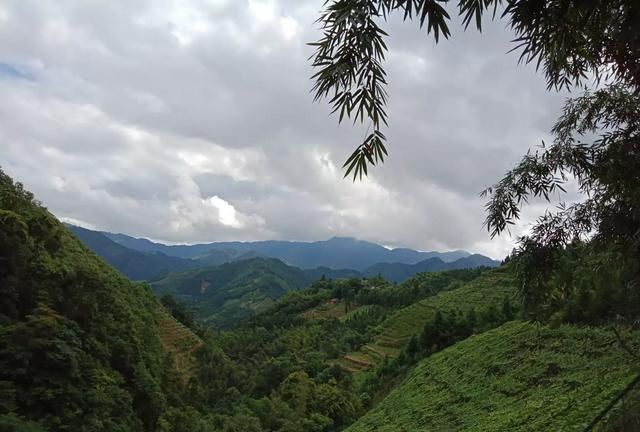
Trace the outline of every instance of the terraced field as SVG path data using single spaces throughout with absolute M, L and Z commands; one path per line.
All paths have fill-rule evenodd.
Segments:
M 176 368 L 186 382 L 191 375 L 196 365 L 192 355 L 204 343 L 191 330 L 176 320 L 164 311 L 160 311 L 158 321 L 160 336 L 166 351 L 172 354 Z
M 444 313 L 450 313 L 454 311 L 465 313 L 469 310 L 474 309 L 480 313 L 492 305 L 500 309 L 505 296 L 515 297 L 514 282 L 512 276 L 502 269 L 498 269 L 487 273 L 460 287 L 449 291 L 445 291 L 404 308 L 391 315 L 383 322 L 375 339 L 360 350 L 347 355 L 338 363 L 344 368 L 350 371 L 355 372 L 375 366 L 387 356 L 391 358 L 397 356 L 402 348 L 413 335 L 419 334 L 422 330 L 425 322 L 433 318 L 437 311 Z
M 521 322 L 511 322 L 479 335 L 475 335 L 421 361 L 403 382 L 380 403 L 349 428 L 347 432 L 444 431 L 474 431 L 478 432 L 501 431 L 581 431 L 618 395 L 634 380 L 638 373 L 637 360 L 621 347 L 612 331 L 603 328 L 564 326 L 554 329 Z M 616 406 L 609 416 L 610 420 L 618 424 L 623 421 L 633 426 L 622 429 L 607 429 L 603 422 L 595 430 L 638 430 L 637 405 L 627 404 L 636 399 L 627 397 L 627 403 Z M 640 332 L 626 333 L 627 345 L 636 353 L 640 348 Z M 637 390 L 630 395 L 637 395 Z
M 358 305 L 353 305 L 349 307 L 348 311 L 346 310 L 344 301 L 339 301 L 335 303 L 326 302 L 304 312 L 303 316 L 308 319 L 333 318 L 341 319 L 358 309 Z

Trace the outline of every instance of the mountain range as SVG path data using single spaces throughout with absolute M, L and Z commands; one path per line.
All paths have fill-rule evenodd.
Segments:
M 86 246 L 112 266 L 130 279 L 135 280 L 154 280 L 165 276 L 171 272 L 177 272 L 199 267 L 198 261 L 167 255 L 161 252 L 144 252 L 129 248 L 111 240 L 104 233 L 66 224 L 66 227 Z
M 125 235 L 105 232 L 103 234 L 115 242 L 134 250 L 153 253 L 159 252 L 171 256 L 193 259 L 213 256 L 223 261 L 228 256 L 236 258 L 240 255 L 247 253 L 277 258 L 291 265 L 305 269 L 310 269 L 322 266 L 333 269 L 341 269 L 345 268 L 363 271 L 375 264 L 383 262 L 394 263 L 414 264 L 427 259 L 436 257 L 445 262 L 451 262 L 472 255 L 468 252 L 459 250 L 447 252 L 423 252 L 405 248 L 390 249 L 377 244 L 348 237 L 335 237 L 325 241 L 305 242 L 271 240 L 250 242 L 222 242 L 188 245 L 167 245 Z
M 88 248 L 131 280 L 147 280 L 158 297 L 168 293 L 187 305 L 201 321 L 218 328 L 227 328 L 270 306 L 280 297 L 290 291 L 297 291 L 322 278 L 331 279 L 363 278 L 380 276 L 392 282 L 401 283 L 417 273 L 483 267 L 496 267 L 498 263 L 485 256 L 458 251 L 444 253 L 415 251 L 410 249 L 388 249 L 376 244 L 349 238 L 334 238 L 330 240 L 310 243 L 278 241 L 216 243 L 193 245 L 166 245 L 124 235 L 95 231 L 71 225 L 65 225 Z M 339 261 L 338 257 L 354 268 L 338 268 Z M 379 261 L 375 260 L 400 260 L 396 261 Z
M 393 282 L 402 282 L 416 273 L 478 267 L 482 266 L 495 267 L 500 263 L 485 256 L 458 250 L 449 252 L 423 252 L 405 248 L 389 249 L 377 244 L 346 237 L 335 237 L 326 241 L 308 242 L 280 241 L 228 242 L 188 245 L 168 245 L 126 235 L 95 231 L 67 224 L 67 228 L 72 232 L 90 249 L 129 278 L 135 280 L 159 280 L 170 273 L 252 259 L 258 257 L 279 259 L 288 265 L 303 269 L 312 281 L 324 276 L 331 279 L 340 278 L 381 276 Z

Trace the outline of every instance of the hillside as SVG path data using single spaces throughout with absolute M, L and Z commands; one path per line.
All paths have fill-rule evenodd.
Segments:
M 302 270 L 285 264 L 278 260 L 269 258 L 254 258 L 238 262 L 226 263 L 219 266 L 211 266 L 180 273 L 173 273 L 151 285 L 158 296 L 169 294 L 186 303 L 193 309 L 204 324 L 216 327 L 227 327 L 273 304 L 275 300 L 287 292 L 305 287 L 311 280 Z
M 161 322 L 174 323 L 147 287 L 127 280 L 89 251 L 23 189 L 0 170 L 0 393 L 0 423 L 11 422 L 17 431 L 26 428 L 29 420 L 38 421 L 33 430 L 100 430 L 153 431 L 164 412 L 171 407 L 167 395 L 171 393 L 174 401 L 179 399 L 180 385 L 170 384 L 165 378 L 172 376 L 181 377 L 173 354 L 180 350 L 169 347 L 179 345 L 188 350 L 198 345 L 197 338 L 187 331 L 168 340 L 168 333 L 161 330 Z M 182 354 L 182 364 L 190 360 Z
M 421 361 L 399 387 L 390 393 L 385 400 L 350 427 L 348 432 L 368 432 L 373 430 L 384 432 L 429 430 L 438 431 L 523 431 L 582 430 L 613 397 L 632 381 L 637 373 L 637 361 L 618 346 L 614 334 L 604 329 L 564 325 L 557 329 L 518 322 L 512 322 L 490 331 L 470 338 Z M 632 347 L 640 348 L 640 334 L 634 333 Z
M 441 292 L 393 312 L 377 327 L 375 337 L 357 352 L 349 353 L 340 363 L 353 372 L 376 366 L 386 357 L 394 358 L 413 335 L 418 335 L 422 330 L 426 322 L 434 317 L 437 311 L 447 315 L 454 313 L 463 315 L 472 309 L 480 315 L 489 308 L 500 309 L 505 297 L 510 298 L 515 301 L 515 286 L 512 275 L 503 269 L 486 272 L 477 278 L 466 283 L 454 282 Z
M 142 252 L 125 247 L 113 241 L 102 233 L 71 225 L 64 225 L 87 247 L 131 280 L 147 280 L 161 278 L 171 272 L 182 271 L 196 267 L 198 263 L 193 260 L 166 255 L 161 252 Z

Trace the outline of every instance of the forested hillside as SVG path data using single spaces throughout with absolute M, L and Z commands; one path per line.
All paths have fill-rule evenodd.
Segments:
M 195 311 L 197 316 L 204 324 L 220 328 L 232 325 L 272 305 L 277 298 L 290 291 L 304 288 L 312 281 L 302 270 L 287 265 L 276 259 L 264 258 L 255 258 L 247 260 L 197 269 L 186 272 L 169 274 L 166 278 L 152 283 L 151 286 L 158 296 L 169 294 L 185 303 Z
M 463 284 L 460 279 L 453 279 L 443 290 L 391 313 L 379 326 L 375 337 L 358 351 L 347 354 L 342 363 L 346 369 L 357 371 L 377 366 L 386 359 L 396 358 L 412 337 L 420 337 L 426 323 L 432 323 L 438 313 L 447 318 L 458 316 L 471 321 L 477 321 L 483 319 L 487 322 L 500 322 L 496 317 L 503 312 L 510 316 L 505 318 L 513 318 L 513 313 L 506 310 L 514 308 L 517 303 L 514 277 L 504 269 L 487 272 Z M 426 274 L 417 277 L 405 284 L 407 289 L 413 284 L 434 285 L 435 278 L 443 276 Z
M 15 0 L 0 2 L 0 165 L 32 186 L 52 212 L 0 168 L 0 432 L 569 432 L 640 432 L 640 0 L 324 0 L 316 3 L 286 0 L 216 1 L 87 1 Z M 62 224 L 57 218 L 166 240 L 170 244 Z M 333 128 L 319 109 L 355 129 Z M 461 250 L 457 247 L 487 251 L 500 260 Z M 496 179 L 516 153 L 522 157 Z M 301 103 L 309 91 L 316 107 Z
M 168 410 L 179 398 L 181 377 L 173 353 L 158 324 L 173 322 L 146 286 L 128 281 L 90 252 L 75 238 L 25 190 L 0 171 L 0 394 L 0 430 L 153 431 L 168 421 L 165 417 Z M 190 335 L 191 340 L 181 342 L 188 347 L 197 344 L 197 337 Z

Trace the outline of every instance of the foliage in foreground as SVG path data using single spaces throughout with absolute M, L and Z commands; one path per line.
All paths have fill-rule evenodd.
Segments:
M 484 17 L 491 15 L 506 20 L 515 34 L 515 50 L 520 51 L 520 61 L 531 62 L 543 70 L 550 88 L 580 91 L 582 95 L 568 99 L 552 131 L 553 141 L 527 153 L 516 166 L 482 194 L 488 198 L 485 225 L 493 237 L 501 234 L 519 219 L 522 209 L 533 197 L 550 201 L 564 191 L 567 183 L 574 181 L 580 193 L 579 201 L 567 204 L 560 197 L 557 208 L 540 216 L 528 235 L 521 238 L 517 254 L 521 259 L 519 276 L 528 316 L 545 320 L 544 306 L 554 283 L 550 279 L 565 248 L 576 241 L 589 241 L 592 250 L 613 262 L 633 300 L 633 306 L 617 312 L 630 322 L 639 320 L 640 262 L 640 82 L 640 4 L 637 0 L 596 0 L 592 1 L 556 0 L 540 1 L 518 0 L 456 0 L 457 8 L 465 28 L 473 23 L 480 31 Z M 386 103 L 386 74 L 383 63 L 388 49 L 385 40 L 388 36 L 380 25 L 391 15 L 400 15 L 404 21 L 415 20 L 436 40 L 450 36 L 448 2 L 427 0 L 329 0 L 318 20 L 323 36 L 313 45 L 316 49 L 313 61 L 316 99 L 328 98 L 340 120 L 346 117 L 371 123 L 372 132 L 345 162 L 346 176 L 352 173 L 355 179 L 367 174 L 367 167 L 383 161 L 387 153 L 381 128 L 387 124 Z M 601 290 L 609 298 L 620 293 Z

